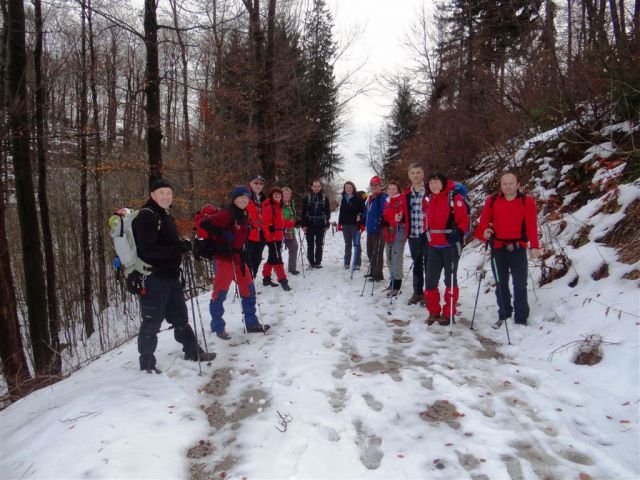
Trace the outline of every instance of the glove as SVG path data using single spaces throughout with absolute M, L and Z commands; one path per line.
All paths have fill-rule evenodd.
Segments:
M 342 231 L 342 226 L 341 224 L 337 224 L 337 229 L 338 231 Z
M 181 253 L 187 253 L 191 251 L 192 251 L 192 246 L 191 241 L 186 239 L 181 239 L 179 245 L 179 249 Z
M 234 239 L 234 233 L 228 230 L 225 230 L 222 234 L 223 238 L 230 244 L 233 243 Z
M 387 221 L 383 219 L 380 220 L 380 224 L 382 227 L 386 227 L 390 226 L 390 223 Z
M 268 230 L 271 232 L 275 232 L 275 225 L 271 224 L 273 225 L 269 225 Z
M 134 271 L 128 275 L 126 279 L 126 286 L 129 293 L 136 295 L 146 295 L 146 290 L 143 276 L 139 271 Z
M 359 228 L 361 233 L 365 231 L 365 227 L 366 228 L 364 224 L 361 224 Z

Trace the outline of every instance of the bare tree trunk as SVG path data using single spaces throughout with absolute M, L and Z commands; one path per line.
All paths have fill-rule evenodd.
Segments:
M 89 238 L 88 180 L 88 157 L 87 146 L 88 124 L 87 81 L 87 66 L 86 57 L 87 53 L 86 38 L 86 2 L 81 0 L 81 11 L 82 19 L 81 23 L 80 80 L 79 117 L 79 152 L 81 169 L 80 190 L 81 236 L 81 251 L 83 262 L 83 321 L 86 337 L 90 337 L 94 331 L 93 304 L 91 278 L 91 248 Z
M 16 305 L 15 292 L 11 267 L 5 220 L 5 185 L 4 174 L 0 179 L 0 358 L 3 368 L 3 373 L 10 395 L 15 396 L 19 395 L 20 385 L 30 378 L 27 361 L 24 351 Z M 3 1 L 0 5 L 2 14 L 3 26 L 1 30 L 0 65 L 0 92 L 4 92 L 5 84 L 5 61 L 8 19 L 6 5 Z M 0 102 L 0 136 L 2 144 L 0 150 L 0 167 L 5 167 L 4 133 L 5 106 L 4 97 Z
M 34 66 L 35 84 L 35 121 L 38 173 L 38 198 L 40 210 L 40 220 L 43 231 L 43 241 L 46 270 L 46 276 L 49 322 L 53 359 L 56 370 L 61 370 L 61 365 L 59 332 L 60 324 L 58 308 L 56 269 L 52 234 L 49 215 L 49 205 L 47 189 L 47 148 L 45 142 L 45 89 L 42 72 L 43 26 L 41 0 L 34 0 L 35 30 Z
M 265 162 L 267 167 L 265 172 L 268 176 L 267 178 L 277 179 L 276 162 L 275 124 L 274 103 L 274 89 L 275 39 L 276 7 L 276 0 L 268 0 L 267 27 L 267 37 L 265 61 L 264 74 L 264 87 L 266 119 L 265 137 Z
M 625 41 L 626 39 L 622 32 L 622 30 L 617 5 L 615 0 L 609 0 L 609 4 L 612 24 L 614 35 L 616 49 L 620 58 L 626 48 Z
M 570 67 L 573 59 L 573 19 L 572 4 L 572 0 L 567 0 L 567 62 Z
M 97 89 L 97 72 L 96 57 L 94 45 L 93 20 L 92 0 L 88 0 L 87 7 L 87 19 L 90 61 L 91 65 L 90 70 L 90 87 L 92 99 L 93 123 L 92 128 L 92 132 L 94 136 L 94 163 L 96 194 L 96 222 L 99 228 L 104 225 L 105 216 L 102 183 L 102 143 L 99 117 L 99 113 Z M 96 254 L 98 265 L 98 308 L 100 312 L 106 309 L 108 305 L 108 298 L 106 272 L 106 255 L 104 237 L 100 232 L 96 239 Z
M 37 374 L 49 374 L 57 372 L 50 344 L 46 292 L 43 267 L 44 262 L 40 241 L 40 230 L 36 205 L 30 158 L 29 143 L 30 130 L 25 80 L 26 74 L 25 23 L 23 0 L 7 0 L 7 26 L 8 30 L 7 43 L 7 82 L 6 91 L 8 103 L 9 132 L 11 137 L 11 150 L 13 161 L 17 200 L 21 234 L 24 275 L 28 284 L 25 290 L 30 334 L 34 359 L 34 369 Z
M 111 40 L 111 49 L 107 58 L 106 64 L 107 90 L 107 104 L 106 137 L 106 155 L 110 154 L 116 139 L 116 121 L 118 109 L 116 92 L 117 76 L 117 59 L 118 45 L 115 34 L 112 33 Z
M 156 0 L 145 0 L 144 15 L 144 40 L 146 48 L 145 90 L 146 96 L 147 138 L 147 142 L 149 169 L 149 185 L 155 180 L 162 178 L 162 139 L 160 97 L 160 84 L 158 54 L 158 27 L 156 13 Z
M 170 0 L 173 15 L 174 25 L 180 50 L 182 69 L 182 76 L 183 90 L 182 101 L 184 137 L 183 141 L 185 162 L 188 174 L 188 190 L 189 212 L 193 212 L 195 208 L 194 201 L 195 187 L 192 160 L 192 153 L 189 112 L 188 107 L 188 96 L 189 92 L 188 85 L 188 65 L 186 45 L 183 39 L 179 24 L 177 10 L 176 0 Z

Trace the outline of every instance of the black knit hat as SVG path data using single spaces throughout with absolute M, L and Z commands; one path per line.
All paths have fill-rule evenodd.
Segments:
M 150 193 L 153 192 L 158 189 L 163 188 L 168 188 L 173 189 L 172 185 L 167 181 L 163 179 L 157 179 L 152 182 L 149 189 Z

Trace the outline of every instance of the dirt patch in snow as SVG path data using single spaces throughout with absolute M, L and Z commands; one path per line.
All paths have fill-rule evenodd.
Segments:
M 465 415 L 457 411 L 455 406 L 446 400 L 438 400 L 424 411 L 420 413 L 420 417 L 424 420 L 431 423 L 437 423 L 444 422 L 452 428 L 455 429 L 459 429 L 461 425 L 458 419 Z

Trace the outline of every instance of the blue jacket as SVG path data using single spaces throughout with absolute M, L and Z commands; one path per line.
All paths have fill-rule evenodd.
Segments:
M 381 234 L 381 228 L 380 221 L 382 217 L 387 197 L 386 193 L 382 193 L 375 197 L 370 195 L 367 199 L 366 204 L 366 229 L 368 234 L 379 235 Z

